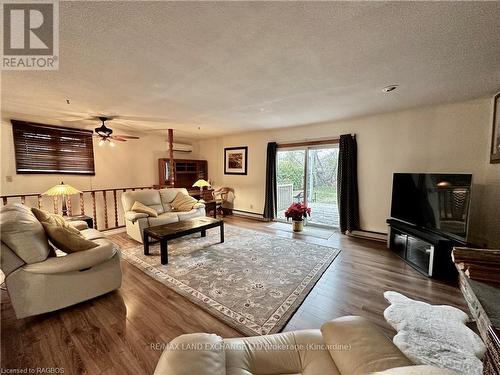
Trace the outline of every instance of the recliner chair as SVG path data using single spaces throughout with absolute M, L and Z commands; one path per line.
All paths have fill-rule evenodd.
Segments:
M 61 256 L 56 256 L 54 249 L 50 246 L 42 225 L 27 206 L 19 204 L 9 204 L 1 208 L 0 215 L 1 245 L 0 260 L 7 288 L 17 319 L 57 310 L 107 293 L 120 287 L 122 279 L 119 248 L 99 231 L 88 228 L 85 222 L 72 223 L 86 239 L 96 242 L 99 246 L 85 251 L 81 251 Z

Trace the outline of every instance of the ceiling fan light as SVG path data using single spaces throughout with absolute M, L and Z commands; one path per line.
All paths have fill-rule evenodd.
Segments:
M 111 135 L 112 134 L 112 130 L 106 127 L 100 126 L 102 127 L 96 128 L 95 127 L 95 132 L 99 135 L 103 137 L 106 137 Z
M 109 143 L 111 147 L 115 147 L 115 143 L 111 141 L 109 141 Z
M 102 138 L 101 140 L 99 140 L 98 144 L 99 146 L 103 146 L 105 142 Z
M 101 118 L 102 124 L 101 126 L 94 129 L 96 133 L 103 137 L 107 137 L 111 135 L 113 132 L 113 130 L 107 127 L 106 126 L 104 122 L 103 118 Z

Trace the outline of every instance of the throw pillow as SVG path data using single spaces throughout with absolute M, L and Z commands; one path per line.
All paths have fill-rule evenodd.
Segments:
M 44 228 L 47 235 L 53 244 L 59 249 L 67 253 L 72 253 L 76 252 L 90 249 L 98 246 L 98 244 L 89 240 L 85 239 L 80 233 L 76 233 L 72 231 L 67 227 L 57 225 L 45 222 L 41 222 Z
M 154 217 L 158 217 L 158 214 L 156 210 L 152 208 L 145 205 L 138 201 L 137 202 L 136 200 L 131 209 L 132 211 L 140 213 L 144 213 L 150 216 Z
M 179 192 L 171 203 L 172 208 L 176 211 L 189 211 L 193 209 L 194 205 L 198 203 L 198 201 L 194 198 L 188 195 Z
M 35 216 L 42 224 L 45 223 L 56 225 L 67 228 L 70 231 L 76 234 L 79 233 L 79 230 L 72 226 L 65 220 L 63 216 L 56 214 L 51 213 L 47 211 L 36 208 L 31 209 Z

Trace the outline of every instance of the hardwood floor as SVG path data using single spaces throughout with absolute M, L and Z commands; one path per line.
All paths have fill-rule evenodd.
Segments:
M 120 290 L 60 311 L 26 319 L 16 320 L 6 291 L 1 291 L 1 368 L 64 368 L 64 374 L 152 374 L 162 350 L 162 345 L 180 334 L 194 332 L 212 332 L 225 337 L 240 336 L 238 332 L 218 320 L 195 305 L 126 262 L 122 260 L 123 284 Z M 395 290 L 413 298 L 436 304 L 449 304 L 467 311 L 462 295 L 456 286 L 429 279 L 421 275 L 386 249 L 384 244 L 335 234 L 328 239 L 299 235 L 304 241 L 340 248 L 341 252 L 288 323 L 284 330 L 319 328 L 323 322 L 344 315 L 361 315 L 377 324 L 390 336 L 395 334 L 383 319 L 383 312 L 387 305 L 382 294 L 385 290 Z M 293 233 L 266 227 L 268 223 L 231 217 L 227 217 L 226 223 L 285 237 L 295 237 Z M 120 233 L 110 237 L 121 246 L 131 246 Z

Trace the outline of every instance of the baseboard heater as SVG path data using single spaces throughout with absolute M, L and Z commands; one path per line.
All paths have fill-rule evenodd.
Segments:
M 266 221 L 263 217 L 263 215 L 258 213 L 248 211 L 238 210 L 233 209 L 233 215 L 235 216 L 253 219 L 255 220 Z
M 349 235 L 353 237 L 366 239 L 373 240 L 386 243 L 387 241 L 387 234 L 378 232 L 359 230 L 355 230 L 349 233 Z

